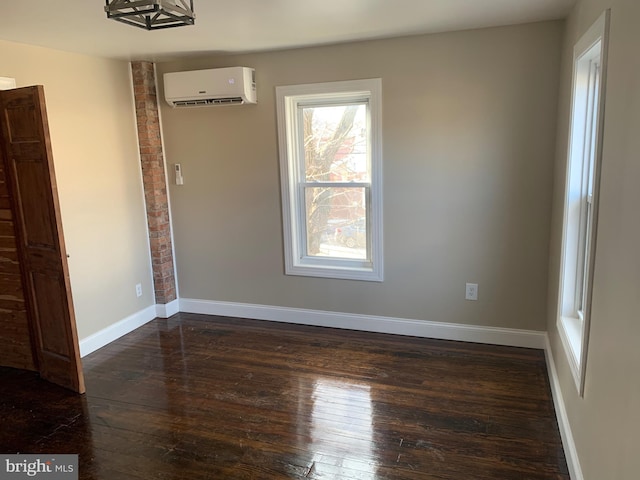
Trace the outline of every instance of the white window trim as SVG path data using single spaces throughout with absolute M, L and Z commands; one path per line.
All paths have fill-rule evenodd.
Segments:
M 584 396 L 584 388 L 591 313 L 592 289 L 594 272 L 600 176 L 602 159 L 607 61 L 610 10 L 606 10 L 574 46 L 572 97 L 564 207 L 562 251 L 559 288 L 557 319 L 557 327 L 579 395 Z M 593 53 L 592 49 L 599 44 L 600 48 L 596 61 L 599 65 L 599 84 L 597 88 L 597 114 L 594 140 L 584 134 L 585 122 L 579 122 L 578 114 L 587 117 L 589 112 L 580 110 L 578 103 L 577 74 L 587 56 Z M 583 215 L 572 212 L 570 206 L 576 202 L 571 193 L 576 191 L 576 182 L 584 188 L 584 173 L 571 168 L 578 166 L 582 169 L 584 165 L 582 149 L 587 141 L 594 142 L 593 190 L 589 199 L 591 206 L 591 224 L 589 238 L 584 238 L 584 230 Z M 586 255 L 586 273 L 578 263 L 582 255 Z M 578 276 L 583 276 L 584 288 L 578 293 L 580 282 Z M 579 298 L 583 295 L 584 299 L 580 303 Z M 579 308 L 581 303 L 585 309 Z M 586 254 L 582 251 L 587 248 Z
M 322 83 L 276 87 L 276 93 L 283 217 L 285 258 L 285 274 L 294 275 L 383 282 L 382 174 L 382 79 L 365 79 L 359 80 Z M 300 206 L 296 201 L 297 173 L 291 160 L 297 146 L 295 136 L 289 133 L 294 131 L 293 120 L 297 104 L 306 101 L 320 102 L 324 99 L 330 102 L 340 98 L 351 99 L 358 97 L 367 99 L 370 117 L 371 156 L 371 174 L 368 218 L 370 231 L 370 257 L 367 261 L 317 258 L 302 255 L 303 248 L 301 234 L 302 229 Z

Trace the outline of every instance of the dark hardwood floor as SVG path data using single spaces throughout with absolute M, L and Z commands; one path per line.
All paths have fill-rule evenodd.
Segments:
M 178 313 L 170 319 L 154 321 L 83 359 L 87 391 L 82 397 L 38 379 L 36 374 L 5 368 L 0 369 L 0 453 L 77 453 L 80 457 L 80 479 L 110 480 L 129 479 L 454 479 L 569 479 L 552 403 L 543 351 L 442 341 Z

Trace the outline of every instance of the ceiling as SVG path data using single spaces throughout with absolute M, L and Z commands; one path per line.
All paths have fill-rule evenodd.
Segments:
M 4 0 L 0 9 L 0 39 L 99 56 L 135 60 L 164 60 L 181 56 L 198 54 L 251 52 L 346 42 L 369 39 L 497 26 L 564 18 L 576 0 L 233 0 L 193 0 L 197 25 L 154 31 L 147 31 L 107 19 L 104 10 L 105 0 Z

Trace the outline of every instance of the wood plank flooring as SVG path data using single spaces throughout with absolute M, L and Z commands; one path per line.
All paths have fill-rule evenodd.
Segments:
M 378 480 L 423 479 L 569 479 L 550 394 L 543 351 L 452 342 L 178 313 L 170 319 L 154 321 L 83 359 L 87 391 L 82 397 L 38 379 L 35 373 L 0 367 L 0 453 L 79 453 L 81 479 L 99 480 L 140 479 L 328 479 Z

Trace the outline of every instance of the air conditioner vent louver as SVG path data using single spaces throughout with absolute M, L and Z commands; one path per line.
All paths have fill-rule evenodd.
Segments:
M 173 103 L 176 107 L 187 106 L 204 106 L 221 105 L 242 104 L 246 102 L 240 97 L 234 97 L 232 98 L 210 99 L 187 100 L 181 101 L 174 101 Z
M 257 103 L 256 94 L 255 73 L 253 69 L 245 67 L 231 67 L 226 68 L 181 72 L 164 73 L 164 82 L 165 98 L 170 107 L 187 107 L 232 105 L 253 104 Z

